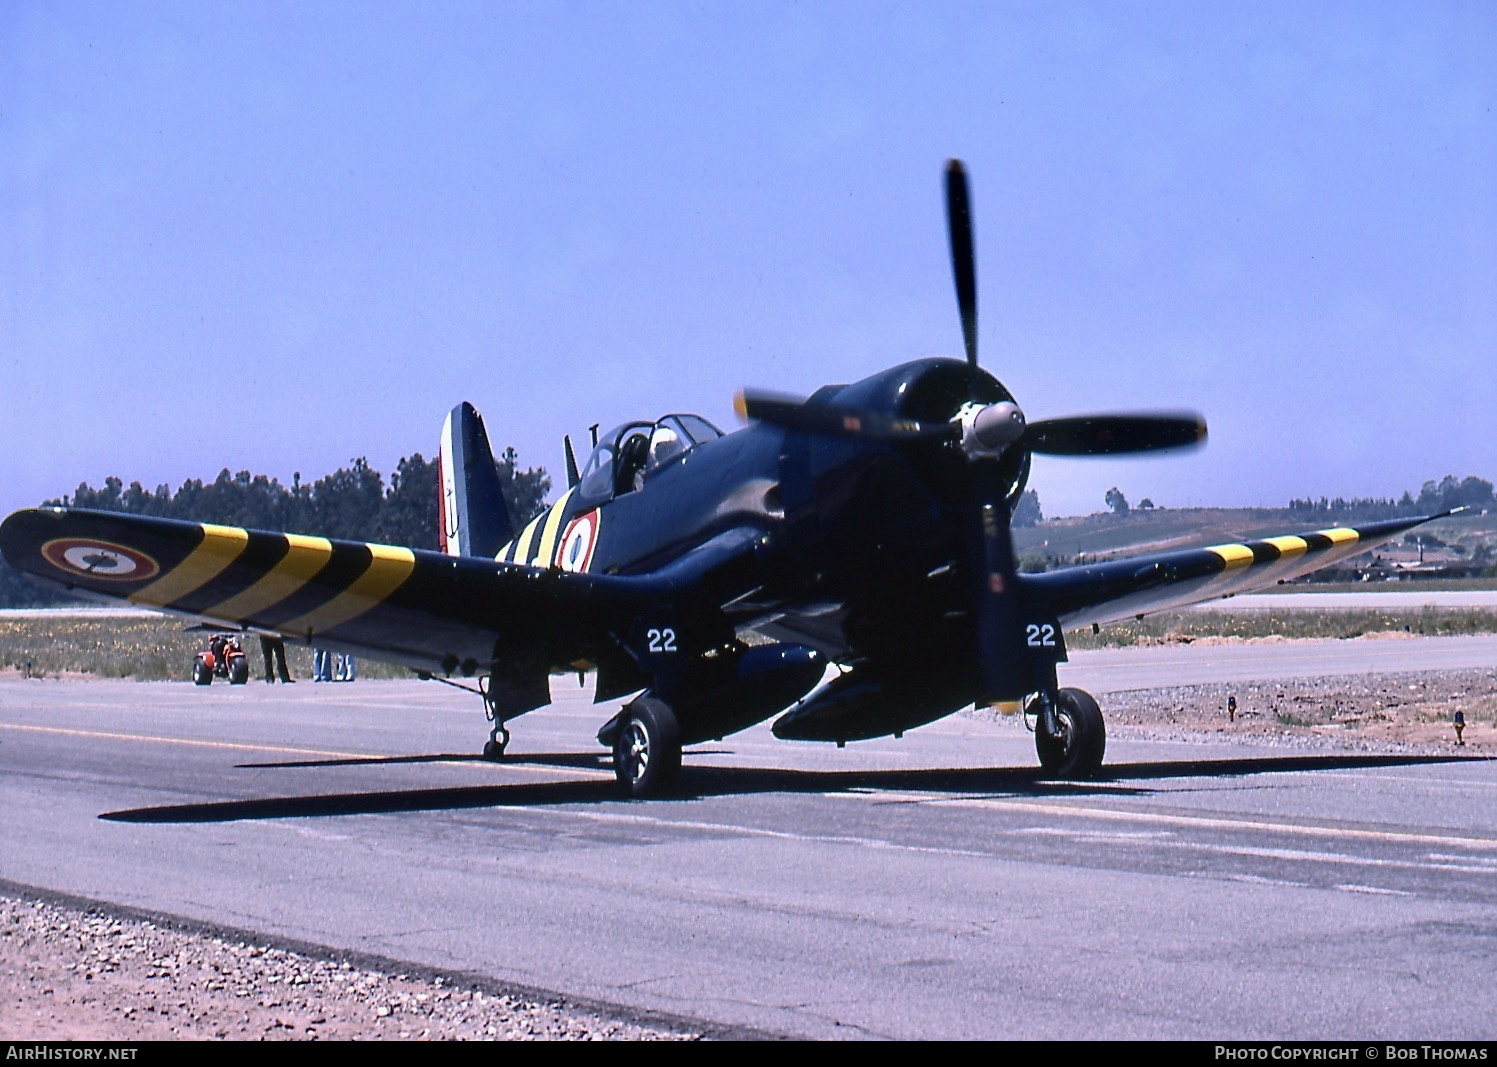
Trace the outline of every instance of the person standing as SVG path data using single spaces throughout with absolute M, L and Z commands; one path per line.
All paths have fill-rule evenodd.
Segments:
M 288 684 L 293 682 L 288 670 L 283 639 L 278 635 L 262 635 L 260 637 L 266 683 L 274 683 L 278 674 L 280 682 Z
M 332 682 L 332 653 L 326 649 L 316 648 L 314 652 L 314 682 Z

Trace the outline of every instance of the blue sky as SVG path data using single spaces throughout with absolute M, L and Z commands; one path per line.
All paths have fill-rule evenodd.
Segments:
M 731 395 L 742 385 L 804 394 L 914 357 L 962 352 L 940 198 L 945 158 L 964 157 L 973 179 L 982 362 L 1008 385 L 1031 418 L 1105 410 L 1195 407 L 1212 427 L 1207 448 L 1187 456 L 1124 461 L 1038 460 L 1032 482 L 1048 515 L 1100 511 L 1109 485 L 1167 506 L 1281 504 L 1292 496 L 1389 496 L 1448 473 L 1497 479 L 1497 6 L 1489 2 L 1145 3 L 168 3 L 5 0 L 0 26 L 0 514 L 114 475 L 153 486 L 230 470 L 316 478 L 361 455 L 388 475 L 403 454 L 433 454 L 442 415 L 465 398 L 483 411 L 493 440 L 560 475 L 562 433 L 685 409 L 732 428 Z

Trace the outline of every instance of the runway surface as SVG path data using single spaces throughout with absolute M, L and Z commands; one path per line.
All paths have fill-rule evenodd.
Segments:
M 1262 610 L 1295 611 L 1381 610 L 1386 611 L 1417 611 L 1425 608 L 1497 610 L 1497 590 L 1435 590 L 1399 588 L 1389 591 L 1374 585 L 1366 592 L 1338 593 L 1305 592 L 1289 593 L 1257 593 L 1217 599 L 1192 606 L 1187 611 L 1228 612 Z
M 776 742 L 764 727 L 689 751 L 682 799 L 634 804 L 614 799 L 611 771 L 592 735 L 609 713 L 567 679 L 555 679 L 556 707 L 513 722 L 512 761 L 498 766 L 472 758 L 487 733 L 477 698 L 428 682 L 197 688 L 185 683 L 0 682 L 0 877 L 27 885 L 540 987 L 611 1003 L 798 1036 L 932 1038 L 1490 1038 L 1497 1016 L 1486 990 L 1497 949 L 1497 764 L 1483 760 L 1340 754 L 1242 744 L 1110 738 L 1106 778 L 1083 786 L 1042 781 L 1022 725 L 958 716 L 894 739 L 843 748 Z M 1076 654 L 1061 679 L 1099 692 L 1180 683 L 1227 671 L 1342 673 L 1497 663 L 1497 638 L 1256 645 L 1258 661 L 1230 661 L 1218 647 Z

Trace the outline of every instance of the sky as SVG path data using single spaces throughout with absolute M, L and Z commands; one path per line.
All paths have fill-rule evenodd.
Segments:
M 10 0 L 0 3 L 0 515 L 115 475 L 151 488 L 236 470 L 311 481 L 361 456 L 388 476 L 403 455 L 434 456 L 443 415 L 464 399 L 483 412 L 491 439 L 564 482 L 561 435 L 686 410 L 733 430 L 732 394 L 743 386 L 803 395 L 919 356 L 963 354 L 941 196 L 945 160 L 964 158 L 972 181 L 981 363 L 1007 385 L 1031 419 L 1101 411 L 1197 409 L 1211 427 L 1207 446 L 1187 455 L 1102 460 L 1038 458 L 1030 481 L 1047 516 L 1100 512 L 1109 487 L 1162 506 L 1284 505 L 1291 497 L 1395 496 L 1448 474 L 1497 478 L 1497 4 L 1476 2 L 1049 3 L 859 2 L 189 2 Z

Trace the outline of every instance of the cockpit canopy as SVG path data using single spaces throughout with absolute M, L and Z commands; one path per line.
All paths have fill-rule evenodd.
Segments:
M 580 500 L 586 503 L 599 503 L 641 487 L 645 478 L 654 472 L 676 461 L 697 446 L 723 436 L 722 432 L 700 416 L 689 414 L 672 414 L 653 422 L 632 422 L 623 424 L 601 436 L 582 472 L 577 492 Z

